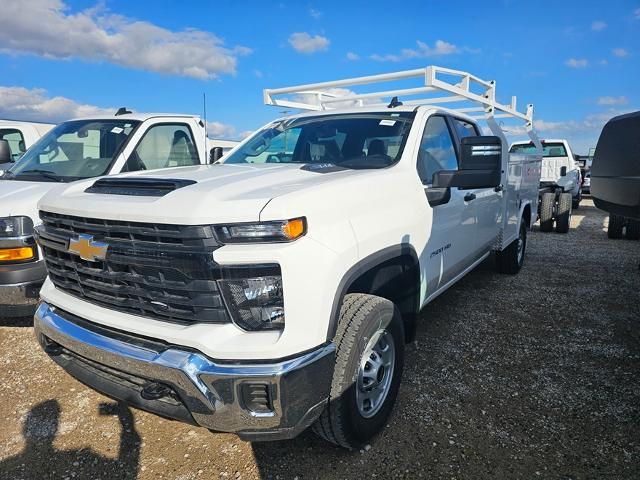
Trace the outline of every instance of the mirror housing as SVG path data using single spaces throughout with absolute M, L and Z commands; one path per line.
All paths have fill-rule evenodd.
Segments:
M 219 160 L 223 155 L 223 148 L 219 146 L 214 146 L 210 151 L 209 160 L 209 164 L 213 164 Z
M 560 175 L 563 177 L 567 175 L 567 168 L 568 167 L 564 166 L 562 167 L 561 168 Z
M 433 176 L 433 188 L 444 188 L 457 187 L 462 189 L 493 188 L 500 186 L 502 175 L 502 143 L 499 137 L 495 136 L 464 137 L 461 142 L 459 169 L 438 171 Z
M 3 139 L 4 140 L 0 140 L 0 163 L 8 163 L 13 162 L 13 159 L 11 149 L 9 144 L 8 141 Z

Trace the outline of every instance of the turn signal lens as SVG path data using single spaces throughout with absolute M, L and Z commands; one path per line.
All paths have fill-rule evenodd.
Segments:
M 218 237 L 223 243 L 246 243 L 259 242 L 263 243 L 278 242 L 289 242 L 298 239 L 306 233 L 306 221 L 304 217 L 289 220 L 234 224 L 218 226 L 216 226 L 215 230 Z
M 288 239 L 293 240 L 301 236 L 305 233 L 305 223 L 303 218 L 299 218 L 287 221 L 282 228 L 283 233 Z
M 33 247 L 19 247 L 21 248 L 16 248 L 0 249 L 0 262 L 5 262 L 20 261 L 29 260 L 35 257 L 35 252 Z

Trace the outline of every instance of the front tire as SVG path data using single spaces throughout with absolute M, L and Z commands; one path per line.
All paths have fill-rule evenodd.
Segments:
M 526 249 L 527 237 L 527 230 L 523 219 L 521 222 L 518 238 L 511 243 L 504 251 L 496 252 L 497 268 L 500 273 L 511 274 L 517 274 L 523 266 Z
M 396 306 L 390 300 L 367 294 L 347 294 L 344 299 L 341 309 L 337 332 L 334 340 L 336 344 L 336 360 L 328 406 L 313 426 L 314 432 L 329 442 L 348 449 L 354 449 L 363 446 L 385 426 L 395 403 L 398 392 L 404 364 L 404 335 L 402 318 Z
M 626 239 L 631 240 L 636 240 L 640 239 L 640 221 L 636 220 L 628 220 L 626 228 Z

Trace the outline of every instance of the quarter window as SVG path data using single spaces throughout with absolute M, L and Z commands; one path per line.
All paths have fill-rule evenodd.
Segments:
M 123 171 L 126 172 L 184 166 L 196 165 L 200 163 L 194 140 L 189 127 L 184 124 L 163 124 L 150 127 L 128 159 Z
M 424 184 L 431 184 L 433 176 L 436 172 L 443 170 L 458 170 L 458 164 L 455 149 L 447 123 L 444 117 L 438 116 L 432 116 L 428 121 L 423 134 L 418 154 L 418 172 L 421 179 Z
M 479 136 L 476 126 L 473 124 L 457 118 L 452 118 L 453 125 L 457 132 L 459 138 L 461 139 L 467 137 Z

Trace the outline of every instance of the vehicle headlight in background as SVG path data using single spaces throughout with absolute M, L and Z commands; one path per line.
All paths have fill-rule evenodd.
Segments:
M 216 226 L 215 230 L 218 237 L 223 243 L 249 243 L 288 242 L 298 239 L 306 233 L 306 219 L 302 217 L 289 220 L 232 224 L 228 225 Z
M 218 281 L 225 303 L 233 322 L 242 329 L 248 331 L 283 330 L 285 322 L 282 281 L 282 277 L 278 275 L 268 275 L 245 278 L 222 279 Z
M 0 263 L 7 262 L 21 262 L 31 260 L 35 258 L 35 247 L 31 246 L 25 246 L 27 247 L 9 248 L 0 248 Z
M 0 217 L 0 238 L 13 237 L 25 235 L 31 235 L 33 232 L 33 222 L 29 217 L 23 216 L 12 216 L 8 217 Z

